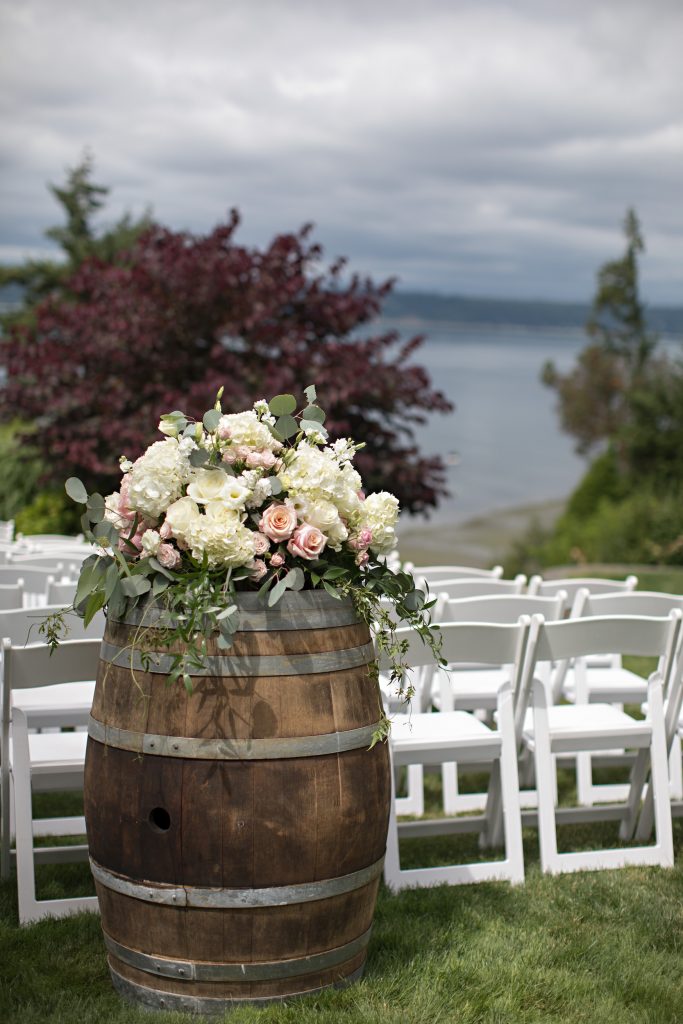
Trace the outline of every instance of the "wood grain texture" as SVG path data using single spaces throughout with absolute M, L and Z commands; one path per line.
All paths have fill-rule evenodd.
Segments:
M 277 760 L 221 761 L 133 754 L 89 739 L 86 764 L 85 809 L 91 857 L 105 868 L 140 883 L 219 889 L 256 889 L 321 882 L 360 871 L 384 855 L 390 796 L 388 748 L 383 744 L 338 754 Z M 323 735 L 373 725 L 380 716 L 379 692 L 368 667 L 287 677 L 195 677 L 193 695 L 156 673 L 135 673 L 101 663 L 92 717 L 108 725 L 139 732 L 202 738 L 259 739 Z M 149 955 L 206 963 L 273 963 L 336 949 L 366 933 L 372 922 L 379 878 L 344 894 L 282 906 L 209 909 L 157 905 L 97 885 L 104 932 L 122 945 Z M 255 982 L 200 982 L 160 977 L 109 957 L 116 972 L 137 984 L 174 993 L 219 998 L 270 998 L 332 985 L 358 969 L 365 959 L 365 950 L 338 966 L 298 977 Z M 321 654 L 361 646 L 370 640 L 365 624 L 344 627 L 240 633 L 236 636 L 234 654 Z M 105 640 L 120 646 L 130 643 L 137 627 L 108 623 Z

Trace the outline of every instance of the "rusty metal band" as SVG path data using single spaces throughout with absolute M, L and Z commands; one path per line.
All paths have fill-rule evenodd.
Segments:
M 367 947 L 371 932 L 371 928 L 349 943 L 322 952 L 285 960 L 249 963 L 206 963 L 184 960 L 177 960 L 146 954 L 120 944 L 105 932 L 104 941 L 109 952 L 122 962 L 152 975 L 177 979 L 185 981 L 238 982 L 277 980 L 307 975 L 346 963 Z
M 359 621 L 351 599 L 338 600 L 323 592 L 305 591 L 298 593 L 288 593 L 272 608 L 265 607 L 263 600 L 258 594 L 240 594 L 233 600 L 240 612 L 239 631 L 252 632 L 327 628 L 354 625 Z M 148 606 L 142 605 L 126 613 L 125 619 L 112 620 L 126 625 L 137 626 L 141 624 L 152 626 L 157 625 L 162 620 L 163 625 L 173 626 L 172 618 L 163 623 L 164 611 L 162 606 Z
M 311 902 L 330 898 L 360 889 L 378 877 L 382 872 L 384 857 L 370 865 L 352 873 L 322 880 L 289 885 L 260 888 L 206 888 L 186 886 L 154 885 L 142 883 L 109 871 L 91 858 L 90 864 L 94 879 L 108 889 L 126 896 L 154 904 L 203 909 L 253 909 L 257 907 L 272 907 Z
M 141 733 L 104 724 L 90 716 L 88 723 L 88 734 L 90 738 L 107 746 L 143 754 L 202 760 L 270 760 L 331 755 L 369 747 L 374 735 L 381 725 L 379 721 L 359 728 L 312 736 L 245 739 L 221 738 L 209 739 Z
M 251 996 L 226 998 L 204 997 L 177 994 L 147 987 L 123 978 L 113 967 L 110 961 L 109 966 L 113 986 L 123 998 L 153 1010 L 169 1010 L 207 1016 L 222 1015 L 228 1011 L 244 1005 L 252 1005 L 261 1006 L 319 994 L 330 989 L 341 989 L 359 980 L 362 976 L 365 963 L 351 974 L 341 978 L 329 985 L 292 993 L 260 997 Z
M 191 669 L 191 676 L 272 677 L 295 676 L 331 673 L 370 664 L 375 658 L 373 643 L 368 643 L 362 646 L 314 654 L 217 656 L 206 656 L 202 658 L 202 665 Z M 172 655 L 157 652 L 143 653 L 130 647 L 122 648 L 103 640 L 100 655 L 102 661 L 124 669 L 157 674 L 169 674 L 177 664 L 177 659 Z

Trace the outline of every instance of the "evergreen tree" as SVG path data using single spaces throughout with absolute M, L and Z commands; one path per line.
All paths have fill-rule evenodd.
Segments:
M 627 430 L 633 415 L 633 400 L 636 393 L 645 386 L 658 338 L 647 330 L 644 306 L 640 298 L 638 276 L 638 257 L 644 250 L 644 242 L 636 212 L 629 208 L 624 221 L 626 248 L 622 257 L 605 263 L 598 272 L 596 291 L 586 329 L 590 342 L 579 355 L 576 366 L 566 374 L 560 373 L 552 362 L 546 364 L 542 373 L 542 381 L 557 392 L 559 413 L 563 429 L 576 437 L 578 453 L 585 454 L 606 442 L 619 442 L 621 432 Z
M 135 220 L 128 212 L 109 228 L 97 232 L 94 222 L 95 216 L 103 207 L 111 189 L 93 182 L 94 164 L 91 154 L 86 152 L 77 166 L 68 170 L 64 186 L 48 185 L 49 189 L 63 210 L 66 223 L 48 229 L 44 235 L 57 243 L 63 254 L 61 259 L 27 260 L 17 265 L 0 265 L 0 286 L 19 285 L 23 291 L 22 307 L 3 317 L 5 325 L 31 319 L 35 305 L 52 292 L 64 291 L 69 280 L 86 259 L 95 258 L 112 264 L 123 252 L 127 251 L 139 235 L 151 225 L 150 212 Z

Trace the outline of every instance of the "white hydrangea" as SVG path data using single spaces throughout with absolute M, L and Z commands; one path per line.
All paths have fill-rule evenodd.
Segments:
M 378 554 L 387 554 L 396 544 L 395 526 L 398 518 L 399 506 L 398 499 L 393 495 L 387 492 L 378 492 L 370 495 L 361 504 L 361 526 L 369 528 L 372 532 L 373 538 L 370 546 L 371 550 Z
M 152 444 L 142 456 L 136 460 L 129 474 L 129 506 L 149 519 L 158 519 L 179 496 L 190 475 L 190 467 L 187 455 L 181 451 L 178 441 L 174 438 L 167 438 Z
M 255 401 L 254 406 L 254 410 L 263 422 L 272 426 L 276 423 L 276 418 L 270 413 L 269 406 L 265 399 Z
M 346 438 L 340 438 L 333 443 L 329 448 L 333 452 L 336 459 L 341 464 L 351 461 L 355 453 L 355 447 L 350 439 Z
M 142 549 L 145 555 L 150 556 L 156 555 L 162 542 L 160 535 L 157 531 L 149 529 L 143 533 L 140 541 Z
M 250 564 L 255 555 L 254 533 L 242 523 L 241 515 L 238 511 L 228 508 L 221 502 L 210 502 L 206 507 L 206 514 L 198 516 L 193 522 L 188 540 L 192 555 L 196 560 L 201 561 L 206 554 L 210 568 L 227 567 L 236 567 Z
M 359 509 L 361 503 L 357 493 L 361 488 L 362 484 L 360 476 L 348 461 L 341 466 L 332 447 L 322 450 L 307 444 L 300 444 L 294 456 L 278 475 L 281 482 L 298 509 L 308 503 L 320 501 L 331 502 L 342 517 L 347 518 Z
M 218 425 L 218 434 L 222 437 L 229 437 L 230 442 L 235 445 L 242 445 L 259 450 L 267 449 L 274 452 L 279 450 L 282 446 L 272 435 L 266 423 L 261 421 L 252 409 L 241 413 L 222 415 Z

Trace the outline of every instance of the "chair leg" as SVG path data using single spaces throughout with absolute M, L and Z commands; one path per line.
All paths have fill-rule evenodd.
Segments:
M 31 794 L 31 775 L 28 734 L 25 716 L 14 708 L 13 717 L 12 742 L 13 751 L 12 784 L 14 796 L 16 848 L 16 862 L 19 920 L 21 924 L 38 918 L 35 884 L 35 869 L 33 851 L 32 807 Z
M 673 800 L 683 800 L 683 765 L 681 745 L 681 740 L 680 736 L 676 734 L 673 739 L 670 750 L 669 759 L 669 765 L 671 796 Z
M 397 813 L 407 816 L 423 817 L 424 813 L 424 767 L 420 764 L 411 764 L 406 767 L 407 781 L 406 779 L 407 793 L 406 797 L 396 797 Z
M 384 882 L 390 889 L 400 889 L 400 861 L 395 787 L 395 772 L 393 764 L 393 756 L 391 752 L 391 743 L 389 740 L 391 769 L 390 774 L 391 780 L 390 813 L 384 867 Z
M 556 830 L 555 801 L 554 762 L 551 751 L 546 692 L 542 682 L 536 681 L 534 685 L 534 752 L 536 783 L 538 798 L 538 822 L 541 868 L 544 873 L 556 873 L 558 866 L 557 835 Z
M 458 804 L 458 783 L 457 764 L 452 762 L 442 764 L 441 768 L 442 784 L 442 798 L 444 813 L 449 814 L 456 814 L 460 808 Z
M 0 797 L 1 803 L 0 846 L 0 875 L 4 880 L 10 877 L 10 785 L 9 770 L 7 761 L 8 751 L 3 749 L 0 753 L 1 763 L 0 769 L 1 775 L 1 793 Z
M 674 858 L 668 764 L 668 754 L 664 723 L 663 703 L 661 683 L 649 686 L 648 695 L 652 726 L 651 748 L 651 785 L 656 835 L 656 842 L 662 853 L 661 866 L 673 866 Z
M 524 864 L 516 740 L 515 734 L 512 693 L 509 689 L 500 694 L 498 712 L 498 726 L 501 734 L 500 781 L 506 857 L 510 867 L 510 878 L 513 883 L 522 883 L 524 879 Z
M 638 818 L 644 788 L 649 768 L 649 758 L 647 750 L 641 748 L 638 752 L 631 771 L 630 780 L 630 787 L 627 799 L 625 812 L 619 830 L 619 838 L 625 841 L 632 839 Z
M 592 758 L 590 753 L 584 751 L 576 754 L 576 777 L 577 799 L 578 804 L 582 806 L 593 806 Z

